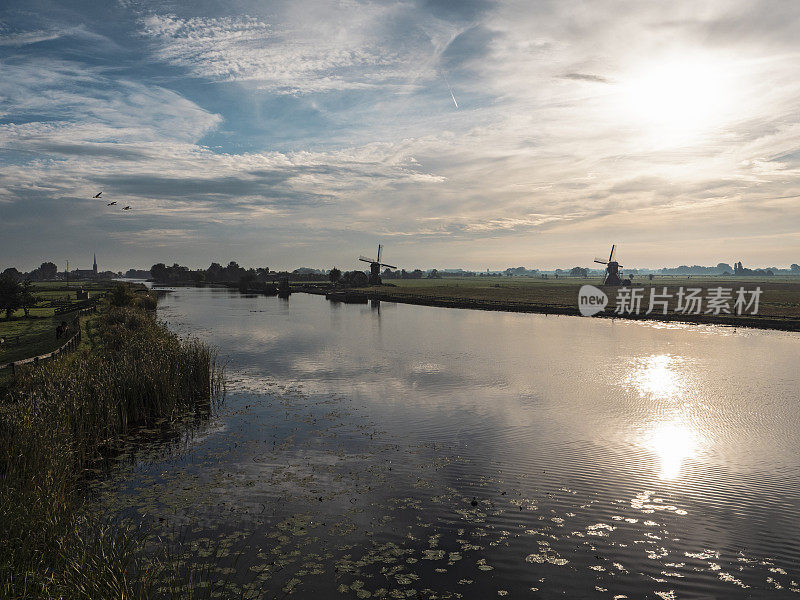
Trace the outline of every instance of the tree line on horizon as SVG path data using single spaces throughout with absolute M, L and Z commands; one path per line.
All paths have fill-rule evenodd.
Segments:
M 285 276 L 297 280 L 320 281 L 329 280 L 331 271 L 304 267 L 292 270 L 272 271 L 268 267 L 248 268 L 241 267 L 236 261 L 231 261 L 225 266 L 214 261 L 207 269 L 192 269 L 175 263 L 171 266 L 161 263 L 154 264 L 149 270 L 139 269 L 130 269 L 125 273 L 125 277 L 151 279 L 159 283 L 261 283 L 274 282 Z M 537 277 L 547 273 L 568 277 L 585 277 L 602 272 L 602 269 L 579 267 L 546 271 L 518 266 L 499 271 L 484 272 L 459 269 L 415 269 L 411 270 L 386 268 L 381 274 L 383 279 L 410 279 L 483 276 L 518 276 Z M 773 267 L 751 269 L 744 266 L 739 260 L 732 265 L 720 262 L 716 266 L 686 265 L 656 269 L 625 269 L 626 274 L 701 275 L 767 276 L 782 275 L 800 276 L 800 265 L 794 262 L 788 269 Z M 45 261 L 38 267 L 28 272 L 21 271 L 14 267 L 5 268 L 0 275 L 10 278 L 18 282 L 64 280 L 65 276 L 53 261 Z M 123 272 L 104 271 L 97 275 L 104 278 L 121 276 Z M 70 278 L 79 279 L 87 270 L 76 269 L 70 272 Z M 343 272 L 334 267 L 345 280 L 350 273 L 363 272 L 358 270 Z

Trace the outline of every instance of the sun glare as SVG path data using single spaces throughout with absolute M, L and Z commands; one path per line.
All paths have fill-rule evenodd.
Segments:
M 690 143 L 721 124 L 729 110 L 734 95 L 729 67 L 722 62 L 702 59 L 698 57 L 687 57 L 643 66 L 633 72 L 621 82 L 621 107 L 630 123 L 641 128 L 645 138 L 656 144 Z
M 694 433 L 681 422 L 661 423 L 650 433 L 648 444 L 651 449 L 659 458 L 661 462 L 661 470 L 659 475 L 663 479 L 675 479 L 680 473 L 681 467 L 685 459 L 694 455 L 696 443 Z
M 627 378 L 627 382 L 643 396 L 647 396 L 656 399 L 678 400 L 684 395 L 686 383 L 680 370 L 681 358 L 669 355 L 652 355 L 637 359 L 633 364 L 633 368 Z

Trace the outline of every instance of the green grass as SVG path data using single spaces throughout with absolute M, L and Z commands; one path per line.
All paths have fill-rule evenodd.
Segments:
M 63 340 L 56 340 L 55 329 L 63 319 L 71 325 L 74 314 L 55 315 L 55 307 L 45 307 L 50 301 L 67 299 L 74 304 L 80 302 L 76 296 L 77 287 L 73 283 L 68 289 L 63 282 L 36 282 L 34 286 L 34 294 L 43 300 L 29 310 L 30 318 L 25 318 L 23 309 L 17 310 L 10 319 L 0 318 L 0 337 L 6 338 L 7 343 L 0 347 L 0 364 L 16 361 L 51 352 L 61 345 Z M 84 289 L 90 289 L 93 296 L 110 291 L 117 284 L 109 281 L 99 281 L 95 282 L 86 282 Z M 135 286 L 131 289 L 144 290 L 144 286 Z
M 142 541 L 129 532 L 80 513 L 79 485 L 85 465 L 99 458 L 133 426 L 163 419 L 178 419 L 188 413 L 206 414 L 220 394 L 221 376 L 212 350 L 197 341 L 180 339 L 154 318 L 153 313 L 136 306 L 153 302 L 141 297 L 122 295 L 135 306 L 110 307 L 88 324 L 87 335 L 78 351 L 35 367 L 22 367 L 13 386 L 0 401 L 0 598 L 148 598 L 158 586 L 184 575 L 169 558 L 144 552 Z
M 553 286 L 571 286 L 587 284 L 598 286 L 602 283 L 602 276 L 591 276 L 586 278 L 574 277 L 560 277 L 556 280 L 551 274 L 547 280 L 537 277 L 447 277 L 437 279 L 385 279 L 384 283 L 393 284 L 399 287 L 436 287 L 440 286 L 477 287 L 493 287 L 497 285 L 504 287 Z M 702 276 L 686 276 L 656 275 L 651 282 L 647 276 L 635 276 L 632 281 L 636 284 L 651 285 L 666 285 L 670 286 L 695 284 L 706 285 L 721 285 L 726 286 L 733 283 L 752 284 L 773 284 L 777 283 L 796 284 L 800 288 L 800 277 L 783 276 L 773 277 Z
M 8 321 L 0 321 L 0 337 L 6 338 L 6 343 L 0 346 L 0 364 L 16 361 L 50 352 L 56 349 L 64 340 L 56 340 L 55 329 L 60 321 L 50 318 L 23 319 Z M 15 341 L 19 335 L 19 342 Z
M 53 281 L 35 282 L 34 284 L 37 290 L 48 291 L 69 292 L 73 294 L 79 289 L 101 291 L 106 291 L 112 289 L 118 282 L 107 280 L 95 280 L 90 281 L 76 281 L 70 282 L 68 286 L 65 281 Z
M 381 296 L 402 301 L 403 297 L 418 296 L 454 301 L 461 299 L 502 303 L 506 303 L 510 306 L 523 305 L 529 309 L 539 312 L 573 309 L 577 310 L 577 297 L 579 288 L 585 284 L 600 286 L 599 277 L 546 279 L 517 277 L 469 277 L 413 280 L 385 280 L 397 287 L 380 287 Z M 758 285 L 762 290 L 758 318 L 764 320 L 800 320 L 800 277 L 714 277 L 656 276 L 652 281 L 645 277 L 634 277 L 634 284 L 647 288 L 667 286 L 673 292 L 680 286 L 706 289 L 716 287 L 753 289 Z M 607 288 L 611 308 L 615 307 L 616 293 L 615 288 Z

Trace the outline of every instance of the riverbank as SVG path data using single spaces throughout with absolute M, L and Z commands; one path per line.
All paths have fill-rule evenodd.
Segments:
M 115 442 L 136 426 L 175 420 L 188 413 L 207 413 L 220 394 L 220 373 L 212 350 L 197 341 L 180 339 L 154 318 L 155 296 L 121 286 L 112 290 L 102 313 L 93 324 L 88 346 L 38 366 L 23 366 L 5 396 L 0 399 L 0 597 L 51 598 L 73 598 L 140 597 L 173 566 L 141 551 L 136 539 L 119 528 L 100 523 L 80 511 L 81 499 L 78 489 L 90 465 L 101 463 L 114 451 Z
M 610 304 L 596 317 L 693 323 L 792 331 L 800 331 L 800 281 L 747 278 L 720 278 L 657 278 L 636 286 L 643 291 L 642 309 L 639 314 L 615 314 L 618 288 L 605 288 Z M 367 299 L 440 307 L 578 316 L 578 292 L 582 285 L 598 285 L 596 279 L 543 280 L 519 278 L 509 280 L 493 278 L 462 278 L 431 280 L 391 280 L 395 287 L 372 287 L 353 290 L 365 294 Z M 707 297 L 710 289 L 720 287 L 736 290 L 743 287 L 749 291 L 757 287 L 761 289 L 758 314 L 684 314 L 676 312 L 674 301 L 665 315 L 658 313 L 646 314 L 651 287 L 659 294 L 665 286 L 673 293 L 680 287 L 701 289 L 700 296 Z

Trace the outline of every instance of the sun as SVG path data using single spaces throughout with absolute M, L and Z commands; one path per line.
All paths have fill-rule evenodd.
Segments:
M 639 65 L 624 76 L 620 83 L 620 107 L 626 120 L 632 127 L 640 129 L 644 138 L 658 145 L 667 145 L 696 142 L 723 123 L 729 116 L 732 103 L 736 95 L 733 83 L 734 79 L 731 65 L 722 60 L 696 55 L 687 55 L 682 57 Z

